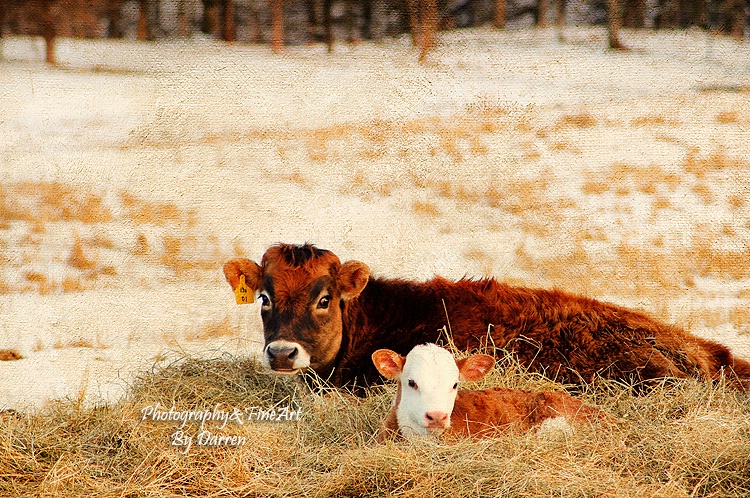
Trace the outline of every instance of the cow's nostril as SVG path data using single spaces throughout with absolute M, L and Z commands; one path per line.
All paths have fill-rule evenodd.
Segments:
M 299 352 L 299 348 L 295 346 L 293 347 L 267 347 L 267 354 L 271 360 L 278 359 L 283 360 L 287 359 L 290 360 L 294 360 L 297 356 Z

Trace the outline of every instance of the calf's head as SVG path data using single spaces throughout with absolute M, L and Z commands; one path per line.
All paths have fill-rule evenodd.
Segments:
M 450 418 L 456 398 L 458 382 L 462 380 L 473 381 L 481 379 L 491 370 L 495 362 L 490 355 L 476 354 L 457 361 L 449 351 L 434 344 L 417 345 L 404 357 L 389 349 L 382 349 L 373 353 L 372 359 L 379 372 L 387 378 L 398 380 L 398 391 L 394 402 L 399 429 L 404 436 L 423 435 L 450 427 Z
M 361 262 L 349 261 L 343 264 L 335 254 L 308 244 L 302 245 L 282 244 L 269 248 L 263 256 L 260 264 L 244 258 L 231 260 L 224 265 L 225 276 L 234 291 L 240 283 L 240 277 L 244 274 L 246 284 L 260 301 L 265 343 L 262 358 L 263 364 L 274 372 L 283 375 L 291 375 L 310 368 L 325 375 L 333 365 L 342 343 L 342 312 L 345 301 L 358 296 L 367 284 L 369 277 L 369 268 Z

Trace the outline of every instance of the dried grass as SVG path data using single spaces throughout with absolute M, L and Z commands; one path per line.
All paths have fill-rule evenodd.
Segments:
M 426 202 L 416 201 L 412 203 L 412 208 L 415 213 L 423 216 L 432 217 L 438 217 L 441 213 L 439 209 L 435 204 L 431 202 Z
M 96 257 L 92 257 L 86 254 L 83 248 L 83 245 L 80 238 L 76 237 L 68 259 L 68 264 L 72 267 L 81 270 L 90 270 L 97 267 Z
M 122 204 L 126 211 L 126 217 L 136 223 L 143 224 L 163 225 L 171 222 L 176 223 L 187 223 L 190 219 L 192 214 L 181 211 L 174 203 L 166 202 L 156 202 L 146 201 L 128 192 L 120 192 Z
M 0 361 L 13 361 L 22 359 L 23 357 L 17 350 L 13 349 L 0 349 Z
M 597 125 L 597 119 L 588 112 L 582 112 L 577 114 L 564 116 L 559 119 L 554 127 L 555 131 L 570 129 L 584 129 L 591 128 Z
M 227 316 L 223 319 L 218 321 L 214 321 L 204 324 L 196 335 L 195 338 L 199 340 L 203 340 L 220 337 L 235 336 L 239 334 L 239 330 L 234 326 L 232 324 L 229 316 Z
M 658 386 L 644 396 L 635 396 L 631 387 L 610 382 L 584 389 L 578 395 L 621 422 L 581 428 L 553 440 L 529 435 L 503 435 L 487 440 L 464 440 L 451 444 L 430 439 L 377 445 L 372 438 L 393 397 L 393 385 L 371 390 L 369 398 L 361 399 L 336 391 L 311 396 L 290 380 L 267 376 L 253 360 L 224 359 L 206 360 L 186 359 L 141 376 L 122 402 L 88 409 L 77 399 L 52 403 L 40 413 L 9 413 L 0 418 L 0 493 L 11 495 L 84 496 L 346 496 L 610 496 L 619 497 L 652 496 L 746 496 L 750 491 L 750 412 L 747 395 L 692 381 Z M 229 423 L 223 430 L 215 421 L 205 425 L 213 434 L 245 436 L 246 444 L 235 447 L 192 447 L 188 454 L 168 444 L 177 424 L 142 419 L 142 409 L 158 404 L 162 410 L 230 410 L 251 407 L 300 407 L 301 421 Z M 480 387 L 491 385 L 536 389 L 563 387 L 528 373 L 506 356 Z M 184 430 L 195 437 L 200 427 L 191 421 Z
M 733 111 L 723 111 L 718 113 L 716 117 L 716 122 L 722 124 L 735 124 L 739 122 L 738 112 Z

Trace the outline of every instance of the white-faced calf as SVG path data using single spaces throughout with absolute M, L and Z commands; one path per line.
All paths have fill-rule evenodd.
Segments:
M 494 359 L 487 355 L 477 354 L 457 361 L 450 352 L 434 344 L 418 345 L 405 357 L 386 349 L 377 350 L 372 356 L 375 366 L 384 377 L 399 381 L 395 400 L 380 429 L 377 440 L 381 442 L 394 435 L 409 437 L 434 433 L 441 433 L 449 437 L 464 436 L 480 437 L 504 430 L 526 430 L 550 423 L 562 422 L 566 425 L 588 419 L 606 418 L 605 414 L 562 392 L 548 391 L 539 392 L 499 388 L 476 391 L 458 391 L 459 380 L 475 381 L 485 376 L 494 367 Z

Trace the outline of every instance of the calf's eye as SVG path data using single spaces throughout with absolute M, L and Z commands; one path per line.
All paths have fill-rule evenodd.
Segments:
M 260 296 L 261 305 L 263 308 L 267 308 L 270 307 L 270 299 L 264 294 L 260 294 L 259 298 Z
M 417 383 L 413 380 L 409 379 L 411 380 L 408 380 L 408 386 L 416 390 L 418 389 Z
M 318 309 L 328 309 L 330 302 L 331 296 L 327 295 L 321 298 L 318 303 L 317 306 Z
M 454 383 L 453 387 L 452 388 L 453 390 L 457 389 L 457 383 Z

